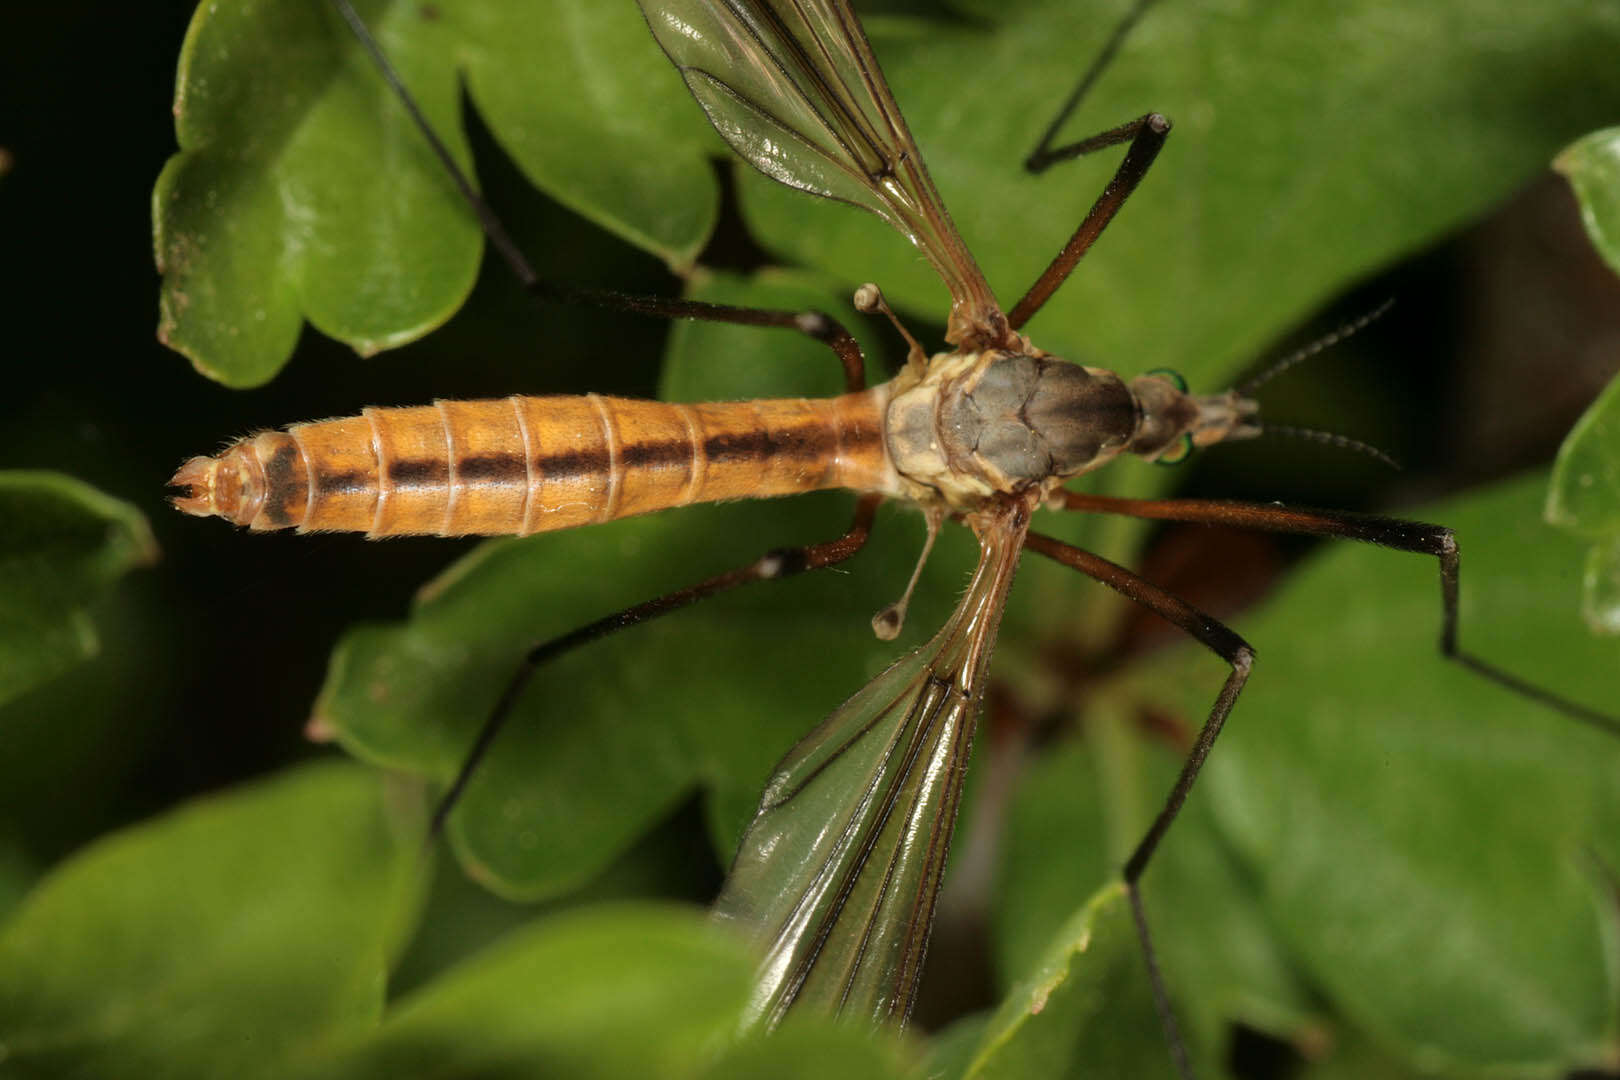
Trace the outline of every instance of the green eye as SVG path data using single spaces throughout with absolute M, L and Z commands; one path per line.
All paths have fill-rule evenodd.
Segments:
M 1157 377 L 1169 382 L 1183 393 L 1187 393 L 1189 388 L 1185 379 L 1178 371 L 1168 368 L 1158 368 L 1147 371 L 1144 375 L 1150 377 Z
M 1177 444 L 1167 449 L 1157 457 L 1153 459 L 1155 464 L 1170 466 L 1180 464 L 1191 456 L 1194 446 L 1192 435 L 1185 432 L 1180 438 Z

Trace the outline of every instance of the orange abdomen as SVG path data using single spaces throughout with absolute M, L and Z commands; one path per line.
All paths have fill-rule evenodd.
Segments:
M 881 429 L 885 387 L 831 399 L 784 399 L 686 405 L 585 395 L 440 402 L 428 407 L 368 408 L 360 416 L 301 424 L 243 439 L 215 457 L 193 458 L 175 474 L 176 505 L 192 514 L 217 515 L 257 530 L 360 531 L 371 535 L 519 535 L 604 521 L 697 502 L 764 497 L 830 488 L 888 492 L 894 484 Z

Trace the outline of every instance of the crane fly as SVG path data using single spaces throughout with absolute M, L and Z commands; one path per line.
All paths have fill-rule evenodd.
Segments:
M 828 316 L 620 298 L 635 310 L 796 329 L 825 343 L 843 364 L 847 391 L 840 396 L 682 405 L 599 396 L 520 397 L 384 409 L 257 434 L 183 465 L 173 479 L 179 509 L 260 530 L 355 531 L 369 535 L 532 535 L 697 503 L 845 488 L 860 496 L 851 527 L 832 541 L 772 552 L 751 564 L 617 614 L 536 648 L 510 683 L 440 809 L 451 806 L 533 670 L 552 655 L 738 585 L 834 565 L 862 549 L 881 500 L 916 505 L 933 528 L 950 519 L 968 525 L 979 542 L 979 564 L 944 628 L 857 692 L 789 753 L 770 779 L 714 910 L 753 938 L 762 954 L 750 1015 L 768 1025 L 801 1002 L 874 1023 L 904 1023 L 913 1007 L 1001 613 L 1025 549 L 1083 572 L 1187 631 L 1231 668 L 1161 810 L 1124 865 L 1123 876 L 1178 1069 L 1189 1072 L 1152 952 L 1138 884 L 1248 679 L 1254 650 L 1226 626 L 1121 566 L 1031 529 L 1042 507 L 1350 538 L 1438 558 L 1443 590 L 1442 652 L 1514 691 L 1588 720 L 1610 722 L 1461 652 L 1457 645 L 1457 547 L 1447 528 L 1402 520 L 1227 502 L 1107 498 L 1068 490 L 1066 483 L 1125 455 L 1172 461 L 1197 448 L 1262 434 L 1258 405 L 1244 389 L 1193 395 L 1168 371 L 1127 378 L 1050 355 L 1022 332 L 1142 181 L 1171 128 L 1154 112 L 1046 155 L 1052 161 L 1124 144 L 1127 148 L 1113 179 L 1050 266 L 1012 307 L 1004 311 L 951 221 L 854 12 L 845 0 L 642 0 L 646 22 L 715 128 L 745 162 L 787 186 L 866 209 L 909 238 L 950 290 L 945 350 L 929 355 L 913 341 L 903 370 L 887 383 L 867 388 L 859 346 Z M 875 287 L 856 294 L 861 311 L 889 313 Z M 903 600 L 875 623 L 888 636 L 903 615 Z

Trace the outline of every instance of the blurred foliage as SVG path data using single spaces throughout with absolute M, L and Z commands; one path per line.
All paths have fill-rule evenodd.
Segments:
M 1594 246 L 1612 268 L 1620 274 L 1620 127 L 1612 127 L 1591 133 L 1574 142 L 1554 159 L 1554 167 L 1568 178 L 1580 202 L 1583 223 Z
M 157 560 L 158 551 L 147 524 L 136 510 L 66 476 L 46 472 L 0 471 L 0 519 L 9 523 L 0 536 L 0 705 L 98 653 L 100 644 L 86 607 L 130 568 Z
M 137 514 L 83 493 L 47 564 L 74 570 L 10 574 L 6 603 L 62 580 L 47 609 L 97 621 L 104 655 L 19 696 L 0 712 L 0 914 L 0 1052 L 30 1075 L 384 1074 L 431 1068 L 484 1075 L 894 1075 L 908 1059 L 954 1075 L 1169 1074 L 1112 868 L 1139 834 L 1223 671 L 1192 647 L 1141 657 L 1142 630 L 1087 582 L 1029 559 L 1004 630 L 1000 686 L 957 847 L 961 905 L 992 927 L 989 989 L 943 919 L 927 979 L 999 1010 L 958 1020 L 923 1048 L 880 1046 L 804 1017 L 771 1039 L 730 1044 L 749 966 L 691 910 L 599 902 L 618 895 L 705 900 L 773 760 L 892 655 L 864 630 L 908 574 L 919 530 L 896 511 L 849 571 L 745 591 L 599 645 L 544 671 L 451 825 L 456 853 L 501 894 L 551 898 L 542 909 L 500 903 L 417 858 L 424 791 L 344 764 L 304 767 L 172 809 L 179 798 L 285 764 L 334 640 L 317 725 L 371 760 L 442 782 L 526 644 L 776 547 L 837 534 L 850 505 L 842 495 L 713 508 L 479 548 L 423 590 L 403 623 L 400 598 L 458 549 L 438 542 L 240 536 L 163 510 L 161 481 L 181 458 L 252 427 L 442 396 L 591 390 L 691 398 L 831 392 L 838 373 L 822 351 L 785 334 L 682 324 L 659 365 L 661 328 L 629 317 L 533 308 L 500 273 L 480 277 L 476 226 L 326 9 L 266 3 L 204 7 L 185 36 L 174 119 L 180 147 L 154 192 L 165 340 L 226 385 L 275 383 L 247 397 L 209 386 L 159 350 L 133 355 L 151 322 L 138 192 L 162 166 L 164 98 L 185 11 L 8 14 L 0 77 L 53 103 L 20 123 L 0 204 L 23 356 L 0 445 L 8 466 L 67 469 L 144 511 L 170 558 L 111 594 L 97 591 L 140 550 Z M 1296 1052 L 1298 1076 L 1553 1073 L 1617 1061 L 1615 744 L 1437 660 L 1433 566 L 1364 548 L 1314 557 L 1261 609 L 1233 621 L 1262 657 L 1207 777 L 1144 884 L 1171 987 L 1204 1074 L 1244 1072 L 1234 1024 Z M 1557 148 L 1615 115 L 1620 15 L 1607 3 L 1357 3 L 1319 9 L 1161 5 L 1137 28 L 1070 135 L 1159 108 L 1178 123 L 1164 156 L 1118 224 L 1032 328 L 1046 347 L 1125 371 L 1170 364 L 1207 390 L 1320 317 L 1330 326 L 1399 290 L 1421 298 L 1350 348 L 1353 382 L 1324 364 L 1277 393 L 1424 432 L 1419 459 L 1465 446 L 1467 313 L 1411 272 L 1347 294 L 1360 279 L 1484 215 L 1536 175 Z M 647 292 L 676 287 L 730 302 L 837 309 L 880 359 L 890 335 L 835 306 L 857 281 L 876 279 L 925 338 L 945 305 L 923 262 L 873 220 L 739 177 L 740 221 L 707 160 L 720 147 L 628 5 L 479 3 L 363 6 L 433 117 L 551 279 Z M 1032 279 L 1114 166 L 1100 160 L 1030 179 L 1015 166 L 1124 3 L 883 4 L 874 42 L 963 232 L 1000 289 Z M 1528 478 L 1413 511 L 1459 529 L 1465 648 L 1588 704 L 1612 701 L 1614 644 L 1589 637 L 1578 616 L 1585 547 L 1539 524 L 1543 478 Z M 1457 486 L 1443 468 L 1375 491 L 1359 467 L 1293 447 L 1263 467 L 1241 447 L 1228 457 L 1267 498 L 1278 470 L 1308 474 L 1292 498 L 1382 502 Z M 1604 526 L 1612 390 L 1554 480 L 1579 529 Z M 927 567 L 909 641 L 942 622 L 974 553 L 956 529 Z M 1127 559 L 1145 530 L 1075 517 L 1041 527 Z M 1203 463 L 1180 474 L 1126 464 L 1101 479 L 1119 493 L 1213 484 Z M 1275 577 L 1206 548 L 1194 602 L 1248 576 Z M 368 363 L 300 329 L 304 321 L 367 355 L 445 322 L 472 290 L 468 310 L 420 344 Z M 1589 214 L 1613 189 L 1561 158 Z M 73 288 L 95 250 L 97 318 Z M 1179 582 L 1168 533 L 1144 557 Z M 59 71 L 69 35 L 93 81 Z M 468 134 L 456 120 L 460 79 L 477 113 Z M 90 129 L 131 139 L 128 149 L 62 134 Z M 1547 365 L 1536 385 L 1581 381 Z
M 1620 472 L 1615 463 L 1620 460 L 1620 379 L 1615 380 L 1582 417 L 1560 449 L 1546 503 L 1545 516 L 1549 522 L 1588 542 L 1582 597 L 1582 612 L 1593 633 L 1620 635 Z
M 1620 471 L 1614 467 L 1620 456 L 1620 383 L 1619 379 L 1587 411 L 1560 449 L 1546 510 L 1548 521 L 1590 541 L 1584 584 L 1583 610 L 1594 633 L 1620 634 L 1620 510 Z M 1608 128 L 1580 138 L 1557 157 L 1553 166 L 1568 178 L 1579 202 L 1583 224 L 1595 249 L 1614 272 L 1620 275 L 1620 128 Z

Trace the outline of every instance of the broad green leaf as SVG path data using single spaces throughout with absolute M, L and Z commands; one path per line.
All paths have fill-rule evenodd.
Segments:
M 963 1075 L 974 1057 L 991 1019 L 989 1012 L 978 1012 L 957 1020 L 942 1030 L 932 1033 L 927 1045 L 927 1054 L 909 1074 L 917 1079 L 954 1078 Z
M 1545 515 L 1548 522 L 1588 542 L 1582 597 L 1582 611 L 1592 632 L 1612 635 L 1620 633 L 1620 379 L 1615 380 L 1588 409 L 1561 446 L 1548 492 Z
M 1158 107 L 1178 122 L 1168 150 L 1126 212 L 1031 330 L 1049 349 L 1131 370 L 1173 363 L 1200 389 L 1222 386 L 1233 366 L 1335 289 L 1482 213 L 1531 176 L 1558 143 L 1611 117 L 1620 94 L 1612 76 L 1617 14 L 1608 5 L 1402 4 L 1364 0 L 1324 12 L 1295 5 L 1219 10 L 1159 4 L 1072 125 L 1075 136 Z M 903 511 L 881 519 L 873 546 L 843 572 L 750 589 L 598 644 L 540 673 L 451 825 L 457 847 L 479 874 L 506 894 L 553 895 L 583 881 L 689 792 L 704 785 L 723 858 L 773 759 L 903 647 L 872 643 L 865 620 L 900 591 L 922 532 Z M 356 629 L 336 654 L 318 717 L 361 754 L 447 779 L 528 645 L 780 546 L 835 536 L 847 522 L 848 499 L 822 498 L 707 509 L 486 548 L 424 592 L 407 624 Z M 1016 166 L 1123 3 L 1085 7 L 1028 0 L 984 8 L 970 35 L 957 23 L 915 20 L 874 25 L 876 45 L 955 217 L 1008 303 L 1063 240 L 1118 158 L 1071 166 L 1031 181 Z M 845 284 L 878 279 L 926 341 L 944 297 L 906 243 L 856 212 L 767 189 L 750 177 L 741 184 L 748 224 L 777 252 Z M 1190 837 L 1215 830 L 1226 848 L 1205 877 L 1173 860 L 1149 872 L 1144 888 L 1161 924 L 1198 928 L 1170 903 L 1228 896 L 1235 864 L 1253 894 L 1235 916 L 1250 933 L 1254 906 L 1282 931 L 1254 946 L 1266 964 L 1303 952 L 1301 917 L 1272 895 L 1297 864 L 1262 859 L 1252 818 L 1227 809 L 1224 741 L 1198 797 L 1216 804 L 1213 826 L 1189 816 Z M 1361 578 L 1353 599 L 1370 607 L 1361 624 L 1340 618 L 1343 596 L 1302 609 L 1300 635 L 1337 658 L 1363 700 L 1339 707 L 1376 720 L 1395 709 L 1471 719 L 1475 705 L 1409 704 L 1380 661 L 1356 662 L 1355 647 L 1326 632 L 1424 629 L 1398 656 L 1427 680 L 1450 674 L 1432 652 L 1434 568 L 1423 565 L 1413 581 Z M 1405 993 L 1368 1004 L 1368 988 L 1384 976 L 1333 952 L 1300 959 L 1303 981 L 1329 990 L 1332 1006 L 1405 1061 L 1453 1062 L 1471 1030 L 1429 1032 L 1415 1000 L 1464 1016 L 1477 1002 L 1450 998 L 1452 981 L 1489 983 L 1493 973 L 1438 971 L 1438 982 L 1421 986 L 1423 947 L 1380 955 Z M 815 367 L 816 393 L 837 388 L 832 360 L 786 333 L 693 328 L 679 331 L 665 392 L 686 397 L 801 392 L 796 357 Z M 1017 681 L 1041 664 L 1027 644 L 1102 617 L 1071 602 L 1100 588 L 1030 559 L 1014 592 L 997 670 Z M 1574 1038 L 1521 1054 L 1523 1025 L 1498 1024 L 1482 1053 L 1493 1061 L 1592 1061 L 1611 1045 L 1589 1018 L 1614 1014 L 1612 990 L 1574 962 L 1557 1018 Z M 1237 740 L 1267 679 L 1290 692 L 1270 707 L 1293 720 L 1333 690 L 1245 619 L 1237 625 L 1260 648 L 1260 665 L 1225 741 Z M 908 634 L 923 636 L 943 618 L 971 561 L 972 539 L 951 528 L 928 567 Z M 1568 557 L 1528 544 L 1499 567 L 1505 597 L 1552 603 L 1541 559 Z M 1280 998 L 1240 964 L 1230 994 L 1190 1008 L 1197 1025 Z M 1524 669 L 1600 703 L 1609 657 Z M 1218 660 L 1188 659 L 1185 718 L 1199 720 L 1223 674 Z M 1260 780 L 1254 799 L 1292 789 L 1296 759 L 1235 754 Z M 1495 519 L 1465 537 L 1465 597 L 1479 597 L 1483 548 L 1512 532 Z M 1116 552 L 1120 536 L 1074 514 L 1041 525 Z M 1327 852 L 1360 808 L 1343 804 L 1301 830 Z M 649 37 L 613 59 L 631 81 L 663 63 Z M 784 304 L 777 275 L 761 275 L 726 299 Z M 1413 771 L 1445 769 L 1453 742 L 1437 740 L 1433 757 L 1413 754 Z M 1178 1002 L 1227 976 L 1186 968 L 1191 985 Z M 670 165 L 689 163 L 713 138 L 697 132 Z M 1287 802 L 1264 807 L 1278 829 L 1295 821 Z M 1566 880 L 1544 920 L 1572 912 Z M 1606 752 L 1576 739 L 1576 754 L 1594 769 Z M 676 86 L 669 113 L 701 120 Z M 1571 757 L 1562 743 L 1546 756 L 1555 777 Z M 1420 559 L 1373 552 L 1376 567 Z M 1463 640 L 1474 643 L 1477 610 L 1468 608 Z M 1124 487 L 1146 484 L 1128 463 Z M 1287 1012 L 1267 1029 L 1295 1030 Z
M 1310 1074 L 1313 1080 L 1366 1080 L 1371 1077 L 1380 1080 L 1420 1080 L 1433 1074 L 1394 1061 L 1364 1039 L 1352 1036 L 1336 1039 L 1324 1052 L 1318 1052 Z
M 1069 917 L 1078 898 L 1114 879 L 1170 788 L 1178 763 L 1168 748 L 1134 738 L 1120 698 L 1108 697 L 1088 707 L 1083 733 L 1035 762 L 1019 782 L 996 888 L 995 935 L 1000 972 L 1012 979 L 1035 964 L 1051 933 Z M 1311 998 L 1268 926 L 1242 866 L 1233 860 L 1203 799 L 1190 802 L 1164 844 L 1142 886 L 1161 965 L 1170 977 L 1180 1022 L 1200 1075 L 1222 1075 L 1233 1023 L 1238 1022 L 1300 1044 L 1321 1033 Z M 1132 1043 L 1146 1061 L 1168 1060 L 1165 1041 L 1148 1008 L 1141 1011 L 1142 1030 L 1125 1039 L 1118 1015 L 1110 1023 L 1121 1045 Z M 1196 906 L 1177 902 L 1190 895 L 1198 898 Z M 1083 1075 L 1084 1060 L 1075 1059 L 1076 1075 Z
M 385 803 L 382 781 L 346 764 L 309 767 L 226 795 L 199 800 L 151 822 L 107 837 L 47 875 L 0 929 L 0 1042 L 7 1066 L 37 1076 L 139 1075 L 153 1077 L 283 1076 L 319 1041 L 370 1027 L 381 1014 L 387 966 L 409 924 L 418 876 L 417 821 L 402 823 Z
M 730 1046 L 740 1024 L 753 962 L 741 945 L 695 911 L 639 905 L 605 905 L 544 920 L 515 933 L 430 986 L 399 1002 L 380 1027 L 339 1048 L 322 1076 L 351 1078 L 431 1075 L 615 1077 L 825 1076 L 878 1077 L 895 1075 L 888 1052 L 872 1041 L 829 1029 L 829 1023 L 792 1025 L 782 1041 L 756 1038 Z
M 1612 118 L 1620 96 L 1609 61 L 1620 38 L 1615 10 L 1594 0 L 1537 5 L 1451 1 L 1414 8 L 1386 0 L 1357 0 L 1327 13 L 1295 5 L 1213 11 L 1163 5 L 1142 22 L 1067 132 L 1074 138 L 1157 108 L 1178 123 L 1165 154 L 1120 222 L 1032 329 L 1056 351 L 1117 367 L 1181 366 L 1196 386 L 1216 386 L 1232 367 L 1337 288 L 1486 211 L 1527 180 L 1568 140 Z M 303 313 L 320 329 L 367 351 L 411 339 L 449 316 L 471 283 L 478 244 L 472 222 L 362 58 L 322 8 L 263 2 L 201 12 L 188 39 L 178 95 L 180 148 L 155 193 L 160 260 L 168 271 L 163 334 L 204 370 L 236 386 L 263 382 L 285 358 Z M 484 0 L 447 9 L 376 3 L 363 7 L 438 128 L 460 147 L 453 100 L 458 70 L 499 142 L 548 194 L 678 266 L 688 266 L 713 226 L 715 190 L 703 156 L 719 146 L 630 6 L 558 1 L 513 6 Z M 1114 157 L 1029 177 L 1018 166 L 1085 60 L 1110 32 L 1126 0 L 1077 5 L 1045 0 L 985 10 L 980 21 L 873 19 L 877 50 L 961 229 L 1009 305 L 1069 233 L 1113 167 Z M 869 215 L 781 189 L 751 174 L 742 185 L 749 224 L 782 257 L 828 269 L 847 282 L 876 279 L 907 309 L 941 320 L 945 296 L 911 248 Z M 1444 116 L 1444 137 L 1421 138 Z
M 1545 512 L 1548 522 L 1582 539 L 1595 540 L 1611 537 L 1620 531 L 1620 379 L 1615 380 L 1589 408 L 1565 440 L 1555 464 Z
M 1050 1077 L 1066 1074 L 1074 1064 L 1107 1075 L 1115 1065 L 1169 1062 L 1160 1041 L 1147 1060 L 1121 1049 L 1142 1042 L 1120 1036 L 1116 1011 L 1141 970 L 1124 886 L 1114 884 L 1099 891 L 1069 917 L 1046 945 L 1038 963 L 1012 987 L 983 1031 L 976 1049 L 962 1077 Z M 1138 1074 L 1133 1068 L 1117 1072 L 1118 1076 Z
M 0 704 L 96 655 L 101 645 L 87 607 L 129 569 L 156 561 L 158 550 L 143 516 L 133 508 L 65 475 L 39 471 L 0 472 L 0 578 Z
M 774 761 L 822 716 L 945 619 L 974 544 L 957 529 L 931 567 L 933 585 L 914 607 L 907 639 L 886 645 L 873 637 L 869 618 L 897 595 L 920 548 L 921 526 L 897 512 L 885 515 L 879 540 L 844 572 L 758 584 L 598 642 L 540 671 L 452 820 L 451 839 L 479 877 L 510 896 L 546 897 L 582 884 L 693 789 L 706 787 L 719 850 L 730 854 Z M 616 610 L 752 560 L 772 549 L 832 538 L 848 527 L 850 499 L 827 495 L 762 504 L 699 508 L 482 547 L 424 588 L 407 624 L 358 628 L 341 642 L 317 707 L 318 724 L 368 759 L 448 780 L 528 647 Z M 830 352 L 796 334 L 683 323 L 664 387 L 670 398 L 726 397 L 728 385 L 745 395 L 774 382 L 782 394 L 832 392 L 839 386 L 839 369 Z M 772 303 L 837 302 L 807 283 L 782 274 L 762 294 Z M 722 277 L 702 291 L 707 299 L 730 300 L 738 284 Z M 723 687 L 723 693 L 680 693 L 694 684 Z M 789 623 L 779 618 L 784 602 L 796 613 Z
M 210 377 L 233 386 L 255 386 L 271 378 L 288 358 L 303 321 L 367 354 L 411 341 L 441 324 L 462 304 L 477 274 L 482 241 L 474 218 L 330 5 L 283 0 L 200 5 L 182 50 L 175 105 L 178 152 L 164 169 L 153 196 L 157 261 L 165 275 L 159 336 Z M 461 80 L 504 147 L 535 182 L 589 218 L 680 265 L 689 263 L 713 226 L 716 194 L 699 121 L 678 108 L 680 82 L 651 45 L 641 19 L 630 5 L 593 5 L 576 0 L 505 4 L 493 0 L 437 7 L 373 0 L 357 5 L 463 169 L 471 164 L 458 115 Z
M 902 1068 L 911 1046 L 824 1018 L 792 1016 L 769 1035 L 751 1035 L 729 1049 L 704 1074 L 714 1080 L 819 1080 L 824 1077 L 859 1080 L 899 1077 L 912 1074 Z
M 718 851 L 728 859 L 773 763 L 818 720 L 904 651 L 926 639 L 946 618 L 977 550 L 966 530 L 949 528 L 928 564 L 901 642 L 880 643 L 870 631 L 870 616 L 898 595 L 922 547 L 921 520 L 898 509 L 884 514 L 872 545 L 844 569 L 748 587 L 589 646 L 540 670 L 452 819 L 450 833 L 460 855 L 478 877 L 503 894 L 541 899 L 581 885 L 695 788 L 705 788 Z M 772 549 L 833 538 L 848 526 L 849 499 L 829 495 L 751 505 L 699 508 L 482 547 L 422 590 L 408 623 L 356 628 L 338 646 L 316 710 L 317 726 L 369 760 L 449 781 L 526 649 L 614 611 L 749 561 Z M 683 323 L 665 375 L 663 396 L 678 400 L 837 391 L 841 375 L 830 350 L 791 332 Z M 1014 623 L 1055 619 L 1051 599 L 1085 591 L 1089 583 L 1055 566 L 1030 559 L 1015 590 Z M 815 280 L 779 272 L 752 286 L 753 295 L 774 306 L 838 308 L 839 300 Z M 744 283 L 718 276 L 698 294 L 715 302 L 733 301 Z M 683 693 L 680 688 L 707 685 L 712 693 Z
M 1612 269 L 1620 274 L 1620 127 L 1610 127 L 1584 136 L 1563 150 L 1554 161 L 1554 167 L 1569 180 L 1579 203 L 1583 224 L 1594 247 Z
M 1620 1043 L 1612 877 L 1620 863 L 1620 802 L 1614 797 L 1620 739 L 1523 699 L 1439 656 L 1435 561 L 1352 544 L 1320 553 L 1274 603 L 1233 623 L 1259 653 L 1254 672 L 1193 799 L 1209 800 L 1217 827 L 1239 860 L 1284 947 L 1333 1009 L 1403 1061 L 1428 1069 L 1549 1074 L 1614 1058 Z M 1612 709 L 1616 644 L 1587 634 L 1578 614 L 1580 545 L 1539 521 L 1540 476 L 1415 513 L 1455 527 L 1462 554 L 1461 642 L 1470 653 L 1581 703 Z M 1173 695 L 1186 724 L 1200 722 L 1220 677 L 1220 664 L 1185 648 L 1180 662 L 1161 665 L 1150 692 Z M 1198 924 L 1201 893 L 1183 888 L 1178 895 L 1156 894 L 1160 922 Z
M 1620 49 L 1620 9 L 1598 0 L 1565 0 L 1528 6 L 1509 0 L 1442 0 L 1417 6 L 1386 0 L 1354 0 L 1333 4 L 1154 5 L 1064 129 L 1064 138 L 1078 139 L 1156 109 L 1176 125 L 1152 171 L 1092 252 L 1028 329 L 1039 345 L 1074 359 L 1130 372 L 1166 365 L 1180 369 L 1195 388 L 1220 389 L 1236 365 L 1253 360 L 1282 329 L 1357 279 L 1483 214 L 1530 180 L 1574 137 L 1613 120 L 1620 106 L 1613 58 Z M 1019 165 L 1131 2 L 1035 0 L 1018 4 L 973 5 L 978 22 L 869 21 L 876 51 L 958 227 L 1007 308 L 1065 242 L 1118 163 L 1117 149 L 1031 177 Z M 945 292 L 913 250 L 870 215 L 796 195 L 746 170 L 741 192 L 750 225 L 776 255 L 854 280 L 876 280 L 908 313 L 943 320 Z

